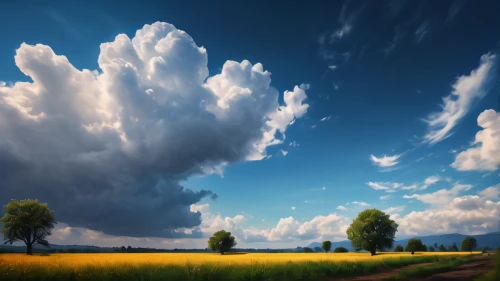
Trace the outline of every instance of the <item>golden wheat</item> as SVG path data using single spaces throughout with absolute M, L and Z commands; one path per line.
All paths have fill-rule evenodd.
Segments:
M 196 265 L 208 263 L 213 264 L 238 265 L 247 265 L 259 263 L 267 264 L 293 262 L 322 261 L 333 261 L 337 262 L 348 261 L 377 261 L 388 258 L 411 257 L 411 253 L 380 253 L 376 256 L 372 256 L 368 253 L 274 253 L 257 253 L 239 254 L 241 253 L 223 255 L 208 253 L 107 253 L 91 254 L 86 253 L 82 254 L 53 254 L 49 256 L 28 256 L 24 254 L 0 254 L 0 263 L 10 266 L 20 266 L 37 265 L 45 267 L 66 267 L 74 268 L 88 265 L 105 267 L 123 265 L 134 266 L 138 266 L 146 264 L 159 265 Z M 444 252 L 427 252 L 425 253 L 415 253 L 415 256 L 458 255 L 470 255 L 470 252 L 458 252 L 454 253 Z M 475 254 L 480 254 L 480 252 L 475 252 Z

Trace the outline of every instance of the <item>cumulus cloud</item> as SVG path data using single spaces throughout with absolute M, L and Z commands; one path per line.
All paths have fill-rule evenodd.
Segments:
M 339 205 L 336 209 L 338 210 L 347 211 L 347 207 L 346 209 L 345 207 L 340 205 L 340 207 Z
M 296 87 L 291 91 L 285 91 L 282 105 L 278 104 L 279 93 L 271 84 L 271 74 L 259 63 L 226 61 L 220 74 L 208 77 L 208 57 L 205 48 L 197 46 L 188 34 L 167 23 L 158 22 L 139 29 L 131 40 L 126 34 L 119 34 L 113 42 L 101 44 L 98 62 L 100 71 L 80 70 L 75 68 L 66 57 L 56 55 L 49 46 L 24 44 L 16 51 L 15 64 L 34 82 L 0 83 L 0 188 L 3 198 L 23 198 L 28 195 L 47 203 L 56 212 L 56 219 L 72 226 L 102 231 L 103 235 L 117 235 L 141 237 L 198 237 L 203 234 L 196 230 L 188 234 L 175 230 L 195 228 L 201 224 L 201 212 L 191 212 L 190 206 L 207 197 L 217 198 L 210 190 L 192 191 L 178 184 L 190 176 L 214 173 L 222 174 L 223 167 L 238 161 L 262 159 L 266 157 L 266 147 L 283 143 L 288 125 L 307 112 L 305 87 Z
M 442 206 L 448 204 L 456 197 L 462 192 L 470 190 L 472 187 L 472 185 L 462 184 L 457 184 L 450 189 L 442 189 L 432 193 L 420 194 L 414 194 L 410 196 L 408 195 L 404 195 L 403 198 L 407 199 L 414 198 L 424 203 L 437 206 Z
M 468 112 L 472 104 L 475 100 L 483 97 L 487 90 L 488 83 L 494 72 L 493 71 L 496 59 L 496 56 L 489 53 L 481 56 L 479 68 L 471 71 L 470 75 L 463 75 L 457 78 L 456 82 L 452 86 L 452 90 L 451 94 L 443 98 L 442 110 L 431 114 L 424 120 L 428 125 L 428 131 L 424 137 L 425 141 L 432 144 L 440 141 L 448 137 L 452 134 L 452 130 L 458 123 Z
M 302 224 L 292 217 L 284 218 L 280 219 L 276 227 L 272 228 L 269 233 L 268 238 L 269 241 L 306 240 L 328 238 L 333 240 L 337 240 L 340 238 L 345 238 L 346 236 L 345 232 L 349 226 L 350 220 L 345 217 L 337 215 L 335 213 L 324 216 L 318 216 L 309 221 L 304 222 Z
M 348 218 L 334 213 L 324 216 L 318 216 L 309 221 L 300 222 L 291 216 L 286 218 L 281 218 L 276 225 L 276 226 L 270 229 L 243 228 L 240 223 L 245 220 L 244 216 L 238 215 L 232 218 L 228 217 L 223 218 L 219 215 L 214 215 L 210 214 L 208 207 L 202 206 L 203 211 L 202 216 L 202 221 L 200 229 L 205 237 L 210 237 L 216 230 L 224 229 L 231 232 L 237 238 L 238 242 L 252 243 L 259 242 L 280 242 L 304 240 L 317 239 L 323 237 L 327 237 L 333 239 L 345 238 L 345 232 L 350 222 Z M 191 208 L 194 210 L 200 208 L 200 206 Z
M 495 199 L 499 198 L 500 192 L 500 184 L 497 184 L 497 185 L 489 187 L 485 189 L 480 192 L 479 193 L 482 198 Z
M 494 171 L 500 167 L 500 113 L 490 109 L 482 112 L 478 117 L 478 125 L 483 128 L 476 135 L 473 143 L 473 147 L 461 152 L 456 155 L 455 160 L 451 165 L 454 168 L 461 171 Z
M 403 154 L 399 154 L 399 155 L 390 156 L 384 155 L 384 156 L 379 158 L 373 155 L 370 156 L 370 160 L 372 161 L 372 164 L 381 167 L 389 167 L 397 165 L 399 163 L 398 160 L 401 156 Z
M 476 195 L 468 195 L 454 198 L 450 197 L 446 198 L 447 204 L 443 204 L 435 205 L 428 209 L 423 211 L 413 211 L 405 216 L 394 215 L 393 217 L 399 225 L 398 237 L 407 236 L 436 234 L 451 233 L 456 232 L 466 234 L 480 234 L 497 231 L 498 221 L 498 216 L 500 213 L 500 202 L 495 202 Z

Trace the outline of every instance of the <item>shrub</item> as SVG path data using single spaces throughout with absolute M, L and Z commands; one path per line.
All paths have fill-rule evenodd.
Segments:
M 342 247 L 339 247 L 335 248 L 333 252 L 336 253 L 345 253 L 349 252 L 346 248 Z
M 403 246 L 399 245 L 398 245 L 394 248 L 394 252 L 404 252 L 404 250 Z

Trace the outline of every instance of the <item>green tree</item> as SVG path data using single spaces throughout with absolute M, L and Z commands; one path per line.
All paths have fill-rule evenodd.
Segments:
M 439 251 L 441 252 L 445 252 L 448 250 L 444 247 L 445 246 L 441 244 L 439 247 Z
M 17 241 L 21 241 L 25 243 L 27 247 L 27 254 L 32 256 L 33 250 L 33 246 L 38 245 L 49 247 L 49 243 L 46 239 L 47 235 L 51 235 L 51 231 L 56 223 L 54 218 L 53 211 L 49 210 L 47 204 L 41 204 L 36 200 L 27 199 L 22 201 L 15 200 L 11 200 L 8 204 L 3 207 L 5 214 L 0 220 L 4 225 L 4 229 L 2 230 L 5 242 L 4 244 L 9 243 L 11 244 Z
M 228 251 L 232 248 L 237 244 L 234 236 L 231 236 L 231 232 L 227 232 L 223 230 L 222 230 L 215 232 L 213 236 L 209 238 L 208 243 L 208 247 L 213 250 L 220 252 L 223 256 L 224 252 Z
M 406 252 L 411 252 L 412 256 L 413 255 L 415 251 L 422 251 L 423 249 L 423 245 L 421 240 L 416 238 L 413 238 L 408 240 L 407 245 L 405 249 Z
M 453 245 L 448 246 L 448 251 L 453 251 L 457 252 L 458 250 L 458 246 L 457 248 L 456 243 L 451 244 Z
M 421 250 L 423 252 L 427 252 L 428 250 L 426 245 L 424 244 L 423 243 Z
M 435 252 L 435 248 L 432 246 L 430 246 L 428 250 L 430 252 Z
M 462 241 L 461 246 L 461 250 L 464 251 L 470 251 L 472 254 L 472 252 L 477 246 L 477 242 L 475 238 L 468 236 Z
M 332 244 L 331 241 L 327 241 L 329 240 L 325 241 L 322 244 L 322 249 L 326 252 L 328 253 L 331 249 Z
M 390 219 L 388 215 L 381 211 L 376 209 L 367 209 L 358 214 L 346 232 L 349 240 L 351 241 L 351 245 L 356 249 L 363 249 L 369 251 L 372 256 L 375 255 L 377 250 L 383 250 L 387 248 L 392 248 L 395 234 L 397 231 L 398 224 Z
M 395 249 L 394 247 L 394 252 L 404 252 L 404 250 L 403 246 L 399 245 L 396 245 Z

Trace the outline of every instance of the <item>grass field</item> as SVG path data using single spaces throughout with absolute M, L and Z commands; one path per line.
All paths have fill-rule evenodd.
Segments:
M 350 276 L 374 272 L 386 268 L 395 268 L 416 263 L 432 262 L 470 255 L 469 252 L 448 253 L 429 252 L 425 253 L 417 253 L 413 256 L 408 253 L 381 253 L 373 257 L 366 253 L 312 253 L 262 254 L 258 253 L 221 255 L 205 253 L 179 253 L 125 254 L 121 253 L 99 254 L 53 254 L 49 256 L 29 256 L 22 254 L 0 254 L 0 280 L 180 280 L 316 280 L 329 276 Z

